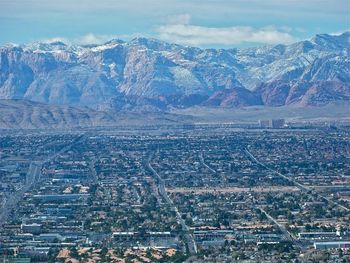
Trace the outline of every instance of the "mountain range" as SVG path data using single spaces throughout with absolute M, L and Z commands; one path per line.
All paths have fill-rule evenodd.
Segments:
M 65 105 L 77 107 L 88 107 L 94 110 L 112 111 L 129 110 L 164 111 L 174 108 L 186 108 L 199 105 L 205 107 L 240 107 L 258 105 L 274 106 L 293 105 L 309 106 L 322 105 L 336 101 L 350 101 L 350 31 L 339 35 L 318 34 L 311 39 L 290 44 L 238 49 L 204 49 L 193 47 L 188 47 L 147 38 L 136 38 L 128 42 L 115 39 L 101 45 L 78 46 L 59 42 L 18 45 L 11 44 L 0 47 L 0 99 L 15 100 L 27 100 L 52 105 Z

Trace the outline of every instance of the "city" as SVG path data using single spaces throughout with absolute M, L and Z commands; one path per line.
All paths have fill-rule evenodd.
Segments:
M 301 263 L 350 263 L 350 0 L 231 0 L 58 0 L 0 0 L 0 263 Z
M 350 128 L 344 125 L 335 126 L 255 127 L 244 128 L 233 125 L 202 125 L 171 127 L 151 127 L 144 129 L 121 128 L 117 129 L 95 129 L 67 132 L 44 131 L 40 134 L 21 131 L 14 133 L 4 132 L 0 138 L 0 184 L 1 190 L 0 257 L 3 262 L 239 262 L 348 262 L 350 254 Z

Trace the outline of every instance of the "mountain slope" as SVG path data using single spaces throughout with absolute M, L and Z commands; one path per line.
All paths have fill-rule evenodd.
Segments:
M 0 99 L 23 99 L 52 104 L 88 106 L 94 109 L 114 105 L 117 100 L 125 106 L 141 106 L 143 101 L 145 105 L 163 109 L 169 107 L 185 107 L 198 104 L 224 106 L 258 105 L 262 103 L 269 105 L 282 105 L 294 102 L 299 93 L 308 94 L 328 91 L 328 95 L 319 100 L 317 96 L 309 96 L 302 101 L 306 104 L 325 103 L 335 100 L 347 100 L 348 83 L 350 82 L 350 46 L 349 41 L 350 31 L 338 36 L 318 35 L 310 40 L 298 42 L 290 45 L 281 45 L 242 49 L 202 49 L 171 44 L 153 39 L 137 38 L 129 42 L 113 40 L 102 45 L 90 46 L 70 46 L 60 42 L 47 44 L 41 43 L 19 46 L 5 46 L 0 48 Z M 343 88 L 334 90 L 335 86 Z M 316 85 L 324 88 L 315 88 Z M 327 88 L 329 82 L 331 87 Z M 314 83 L 309 85 L 304 83 Z
M 97 127 L 106 126 L 115 127 L 129 125 L 143 125 L 166 124 L 164 125 L 186 123 L 193 120 L 193 117 L 183 115 L 179 115 L 161 112 L 156 113 L 152 112 L 122 112 L 117 114 L 113 112 L 96 111 L 88 108 L 79 108 L 61 105 L 52 105 L 22 100 L 0 100 L 0 129 L 65 129 L 81 127 Z
M 279 106 L 295 104 L 302 106 L 309 106 L 307 105 L 317 106 L 324 105 L 332 101 L 350 101 L 350 83 L 345 83 L 334 81 L 318 81 L 314 82 L 302 81 L 272 81 L 274 82 L 265 83 L 257 87 L 254 93 L 259 94 L 263 105 L 272 106 Z

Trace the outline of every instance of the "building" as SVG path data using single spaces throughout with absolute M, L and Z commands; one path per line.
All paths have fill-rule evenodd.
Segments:
M 335 242 L 314 242 L 314 248 L 317 249 L 350 249 L 350 241 L 339 241 Z
M 34 223 L 32 224 L 21 224 L 21 229 L 23 233 L 38 234 L 42 233 L 41 232 L 42 226 L 41 224 Z
M 271 128 L 276 129 L 283 128 L 285 124 L 285 120 L 283 119 L 272 119 L 271 122 Z
M 194 231 L 194 238 L 197 243 L 203 247 L 218 247 L 223 246 L 226 240 L 230 241 L 235 239 L 235 232 L 231 230 L 202 230 L 198 231 Z
M 259 120 L 259 124 L 260 128 L 269 128 L 278 129 L 283 128 L 285 124 L 285 120 L 283 119 L 273 119 L 269 120 Z
M 36 200 L 38 200 L 44 202 L 65 202 L 72 201 L 85 200 L 91 195 L 87 194 L 53 194 L 51 195 L 35 195 L 32 197 Z
M 270 121 L 268 120 L 259 120 L 259 127 L 262 128 L 270 128 Z
M 340 236 L 340 232 L 302 232 L 298 234 L 299 239 L 326 239 L 335 238 Z
M 46 242 L 52 242 L 59 241 L 63 241 L 64 239 L 60 234 L 56 233 L 46 233 L 44 234 L 40 234 L 36 239 L 36 240 Z
M 5 257 L 0 257 L 0 262 L 3 263 L 30 263 L 31 261 L 31 260 L 28 256 L 28 258 L 23 257 L 19 257 L 3 256 Z

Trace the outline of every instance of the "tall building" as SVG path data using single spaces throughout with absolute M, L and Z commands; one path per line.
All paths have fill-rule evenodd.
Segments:
M 272 119 L 268 120 L 259 120 L 259 124 L 260 128 L 271 128 L 276 129 L 283 128 L 285 124 L 285 120 L 283 119 Z
M 283 128 L 285 124 L 285 120 L 283 119 L 272 119 L 271 122 L 271 128 L 277 129 L 282 128 Z
M 268 120 L 259 120 L 259 124 L 260 128 L 270 128 L 270 121 Z

